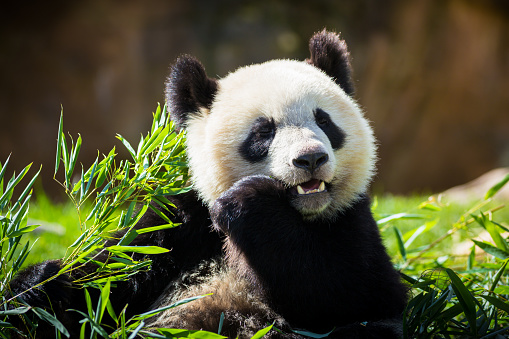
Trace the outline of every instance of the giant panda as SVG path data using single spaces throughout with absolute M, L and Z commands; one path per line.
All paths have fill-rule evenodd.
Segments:
M 193 188 L 189 193 L 168 197 L 174 205 L 168 217 L 181 225 L 172 229 L 143 234 L 136 238 L 132 245 L 156 245 L 171 249 L 169 253 L 150 256 L 153 269 L 135 275 L 115 288 L 111 297 L 114 308 L 119 311 L 127 304 L 127 316 L 167 305 L 184 298 L 213 293 L 208 296 L 166 311 L 148 320 L 150 326 L 218 332 L 221 321 L 221 334 L 231 338 L 247 338 L 272 323 L 274 327 L 266 336 L 273 338 L 303 338 L 306 332 L 326 334 L 331 338 L 396 338 L 402 335 L 401 321 L 407 299 L 407 291 L 384 248 L 376 223 L 372 217 L 367 190 L 373 175 L 376 157 L 376 143 L 370 126 L 353 97 L 354 88 L 347 47 L 337 34 L 324 30 L 311 37 L 309 45 L 311 56 L 304 61 L 274 60 L 241 68 L 219 80 L 208 77 L 202 64 L 193 57 L 185 55 L 176 60 L 167 82 L 166 100 L 174 122 L 187 133 L 187 152 Z M 73 281 L 87 273 L 87 268 L 59 277 L 21 296 L 29 305 L 50 308 L 75 337 L 80 332 L 79 313 L 66 311 L 71 308 L 87 310 L 82 291 L 73 288 Z M 9 285 L 15 294 L 54 275 L 60 268 L 60 261 L 49 261 L 26 268 Z M 142 228 L 166 223 L 157 214 L 148 212 L 135 227 Z M 38 334 L 42 337 L 52 330 L 41 325 Z M 137 260 L 143 259 L 142 254 L 132 254 Z

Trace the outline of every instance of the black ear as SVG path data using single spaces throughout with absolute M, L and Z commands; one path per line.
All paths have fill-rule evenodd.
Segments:
M 207 77 L 204 67 L 198 60 L 191 56 L 185 55 L 178 58 L 174 65 L 171 68 L 171 72 L 166 84 L 166 100 L 170 114 L 173 120 L 179 128 L 185 128 L 188 119 L 190 115 L 198 113 L 200 108 L 210 108 L 218 88 L 217 80 L 212 78 Z
M 349 55 L 345 41 L 340 39 L 339 35 L 332 32 L 328 32 L 324 29 L 323 31 L 319 32 L 312 36 L 309 42 L 309 46 L 311 57 L 305 60 L 311 64 L 322 70 L 336 81 L 335 82 L 349 95 L 352 96 L 355 90 L 351 75 L 352 71 Z

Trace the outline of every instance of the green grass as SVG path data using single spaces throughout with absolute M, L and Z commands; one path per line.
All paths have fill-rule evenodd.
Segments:
M 81 233 L 79 220 L 77 211 L 74 205 L 70 202 L 62 203 L 53 203 L 46 195 L 39 193 L 31 204 L 30 209 L 29 224 L 40 224 L 41 226 L 33 232 L 27 234 L 23 240 L 28 241 L 34 245 L 30 254 L 25 262 L 26 265 L 35 263 L 50 259 L 59 259 L 65 256 L 68 247 L 78 238 Z
M 391 256 L 398 256 L 398 250 L 393 228 L 397 227 L 403 234 L 423 225 L 427 222 L 432 222 L 436 221 L 436 225 L 427 232 L 420 235 L 413 243 L 411 248 L 415 249 L 431 243 L 449 231 L 454 224 L 463 220 L 465 212 L 476 205 L 477 201 L 473 201 L 469 204 L 462 204 L 451 201 L 448 202 L 440 201 L 435 205 L 439 206 L 440 210 L 435 211 L 418 208 L 422 203 L 427 202 L 429 198 L 437 202 L 437 195 L 430 196 L 426 195 L 396 196 L 398 195 L 385 194 L 387 195 L 376 196 L 374 212 L 376 219 L 380 219 L 386 216 L 400 213 L 419 214 L 423 216 L 423 219 L 399 219 L 381 226 L 381 231 L 388 249 Z M 450 253 L 452 249 L 478 235 L 483 229 L 478 223 L 471 223 L 465 228 L 459 230 L 439 243 L 433 248 L 436 255 Z M 507 226 L 509 225 L 509 207 L 505 207 L 505 202 L 497 200 L 492 200 L 481 209 L 475 209 L 472 213 L 486 212 L 492 209 L 503 206 L 492 214 L 494 218 Z

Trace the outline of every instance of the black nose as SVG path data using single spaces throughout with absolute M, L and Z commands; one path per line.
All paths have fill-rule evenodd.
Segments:
M 312 172 L 324 164 L 328 161 L 328 155 L 325 153 L 309 153 L 301 156 L 293 160 L 293 164 L 297 167 L 308 170 L 310 172 Z

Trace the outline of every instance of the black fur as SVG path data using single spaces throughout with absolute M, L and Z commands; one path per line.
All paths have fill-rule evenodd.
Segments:
M 324 28 L 324 30 L 316 34 L 310 39 L 309 48 L 311 55 L 307 62 L 322 70 L 327 74 L 350 96 L 354 95 L 355 89 L 352 77 L 352 68 L 350 62 L 350 58 L 345 41 L 340 39 L 338 35 L 332 32 L 327 32 Z
M 268 301 L 270 306 L 295 328 L 302 328 L 319 333 L 325 333 L 335 328 L 363 322 L 373 323 L 381 320 L 400 317 L 406 305 L 406 288 L 401 284 L 399 274 L 394 270 L 380 238 L 377 226 L 371 215 L 369 198 L 363 197 L 344 213 L 338 213 L 336 220 L 307 222 L 290 204 L 285 188 L 280 182 L 265 176 L 254 176 L 240 180 L 216 201 L 211 211 L 211 216 L 215 227 L 227 235 L 226 247 L 230 265 L 238 270 Z M 395 338 L 399 334 L 397 327 L 381 337 Z M 358 331 L 348 327 L 352 334 L 357 334 L 364 330 L 362 325 Z M 382 326 L 380 334 L 388 331 Z
M 151 305 L 162 293 L 169 284 L 184 272 L 188 271 L 205 259 L 221 256 L 222 241 L 219 234 L 212 230 L 208 210 L 198 199 L 195 191 L 167 198 L 177 207 L 170 208 L 173 215 L 168 215 L 172 221 L 181 225 L 171 229 L 141 234 L 135 238 L 131 245 L 160 246 L 171 250 L 167 253 L 148 256 L 152 261 L 152 270 L 145 272 L 141 272 L 133 276 L 127 281 L 117 283 L 110 298 L 117 314 L 128 304 L 126 318 L 147 311 Z M 70 309 L 77 309 L 87 313 L 83 291 L 73 286 L 72 281 L 92 272 L 98 267 L 94 263 L 78 270 L 72 271 L 71 275 L 62 275 L 38 288 L 23 294 L 19 297 L 32 306 L 36 306 L 51 310 L 71 333 L 71 337 L 78 337 L 81 325 L 77 323 L 82 317 L 76 312 L 66 311 Z M 9 285 L 14 296 L 54 275 L 60 268 L 60 261 L 49 261 L 29 267 L 16 276 Z M 136 226 L 139 229 L 168 223 L 149 209 Z M 45 323 L 41 323 L 37 332 L 39 338 L 53 337 L 55 331 Z M 133 254 L 134 260 L 143 260 L 147 256 L 140 254 Z M 102 261 L 106 260 L 105 252 L 95 259 Z M 95 289 L 89 289 L 93 299 L 97 298 Z M 116 241 L 109 241 L 106 246 L 116 244 Z
M 314 113 L 316 122 L 317 124 L 327 136 L 330 142 L 333 149 L 337 150 L 341 148 L 344 144 L 346 136 L 343 130 L 334 123 L 331 119 L 328 113 L 319 108 L 317 108 Z
M 194 114 L 198 113 L 200 108 L 205 108 L 210 109 L 216 93 L 218 89 L 218 84 L 216 79 L 207 77 L 204 67 L 198 60 L 191 56 L 185 55 L 178 58 L 172 67 L 171 72 L 166 84 L 166 100 L 173 122 L 174 120 L 179 128 L 184 128 L 189 117 L 189 114 Z
M 257 162 L 263 160 L 268 154 L 269 149 L 276 132 L 276 127 L 273 120 L 262 117 L 260 117 L 254 123 L 248 136 L 240 146 L 240 153 L 245 159 L 251 162 Z

